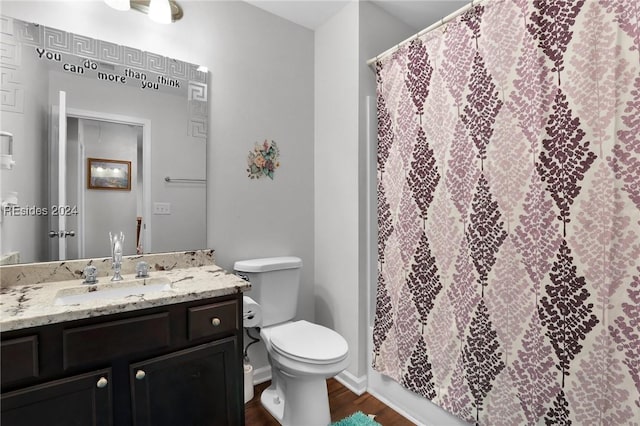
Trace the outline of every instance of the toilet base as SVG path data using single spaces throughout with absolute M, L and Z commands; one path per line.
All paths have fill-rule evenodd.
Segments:
M 284 412 L 284 400 L 278 394 L 277 390 L 273 386 L 264 390 L 261 395 L 261 402 L 263 406 L 278 422 L 282 424 L 282 420 Z
M 322 377 L 293 377 L 279 371 L 278 378 L 273 377 L 271 386 L 263 391 L 261 395 L 261 402 L 265 409 L 283 426 L 327 426 L 331 422 L 326 379 Z

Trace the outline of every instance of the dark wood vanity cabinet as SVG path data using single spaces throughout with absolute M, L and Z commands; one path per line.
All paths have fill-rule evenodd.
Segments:
M 231 337 L 131 365 L 130 374 L 134 425 L 139 426 L 166 426 L 203 424 L 222 425 L 233 424 L 234 413 L 228 397 L 238 391 L 237 385 L 226 371 L 235 356 L 235 343 Z
M 6 426 L 66 425 L 205 426 L 244 425 L 242 362 L 242 299 L 239 293 L 234 295 L 92 318 L 2 333 L 2 366 L 1 425 Z
M 33 386 L 20 390 L 14 391 L 2 396 L 2 425 L 28 426 L 43 425 L 54 426 L 89 425 L 104 426 L 113 425 L 112 385 L 110 387 L 111 371 L 107 369 L 78 375 Z

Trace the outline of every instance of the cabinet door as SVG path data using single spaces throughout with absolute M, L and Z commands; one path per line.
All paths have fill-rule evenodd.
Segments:
M 50 382 L 15 391 L 2 394 L 1 399 L 1 406 L 2 410 L 1 421 L 2 426 L 31 426 L 35 425 L 60 426 L 106 426 L 113 425 L 111 385 L 111 369 L 105 369 Z
M 139 426 L 216 426 L 239 425 L 243 423 L 242 390 L 238 372 L 240 367 L 236 349 L 236 337 L 231 337 L 130 365 L 130 376 L 134 425 Z

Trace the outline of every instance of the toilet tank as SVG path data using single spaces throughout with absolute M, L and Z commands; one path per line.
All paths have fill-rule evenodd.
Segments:
M 250 291 L 245 294 L 253 299 L 261 306 L 262 316 L 261 328 L 291 320 L 296 316 L 300 283 L 300 272 L 302 265 L 302 259 L 295 257 L 271 257 L 238 261 L 234 263 L 234 270 L 249 279 L 252 287 Z

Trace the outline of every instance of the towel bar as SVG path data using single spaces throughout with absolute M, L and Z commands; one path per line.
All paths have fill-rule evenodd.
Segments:
M 167 182 L 172 183 L 179 183 L 177 182 L 185 183 L 189 182 L 190 183 L 206 183 L 206 179 L 184 179 L 172 178 L 168 176 L 166 176 L 164 180 Z

